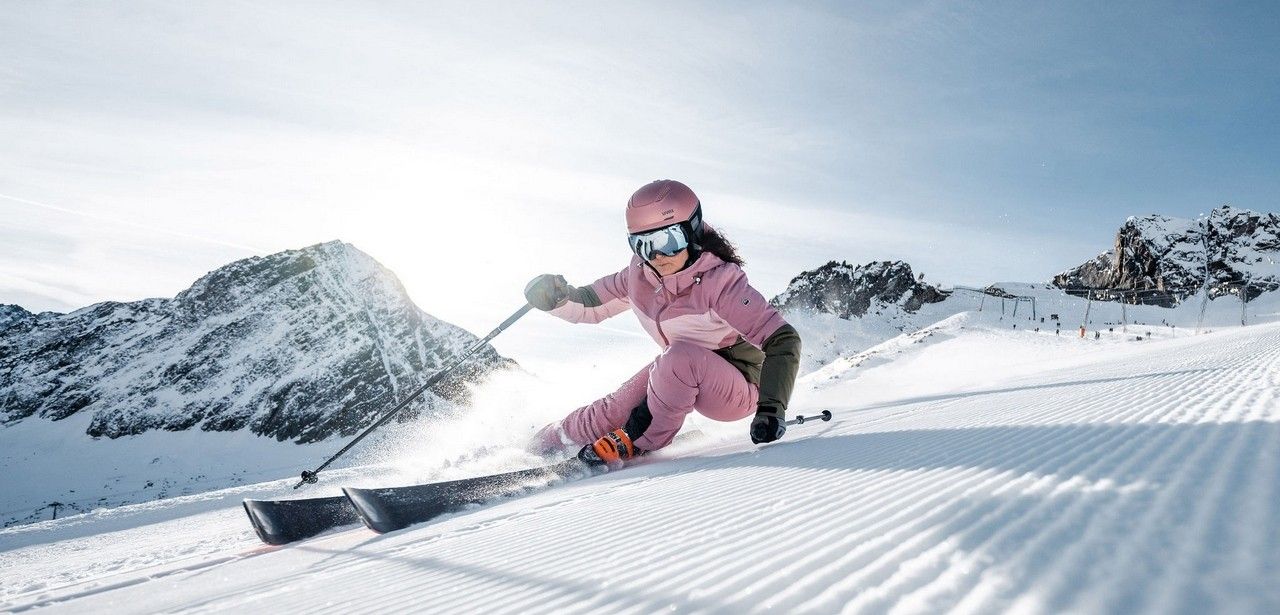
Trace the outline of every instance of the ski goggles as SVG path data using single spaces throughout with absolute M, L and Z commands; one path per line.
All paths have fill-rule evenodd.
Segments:
M 673 256 L 688 247 L 689 242 L 682 224 L 676 224 L 646 232 L 627 235 L 629 244 L 633 252 L 646 260 L 651 260 L 658 254 Z

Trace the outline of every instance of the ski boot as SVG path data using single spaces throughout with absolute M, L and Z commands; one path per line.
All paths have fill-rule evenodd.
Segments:
M 643 454 L 642 450 L 636 448 L 630 437 L 624 429 L 616 429 L 606 434 L 591 444 L 582 447 L 577 456 L 582 461 L 588 465 L 593 466 L 608 465 L 612 470 L 621 467 L 626 461 Z

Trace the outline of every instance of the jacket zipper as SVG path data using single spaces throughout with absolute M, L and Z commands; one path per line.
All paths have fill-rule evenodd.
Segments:
M 665 286 L 659 279 L 659 285 L 655 290 L 655 294 L 661 293 L 664 303 L 657 311 L 655 317 L 655 326 L 666 347 L 670 347 L 670 343 L 663 330 L 661 324 L 661 317 L 663 312 L 669 307 L 670 303 L 669 299 L 665 290 Z

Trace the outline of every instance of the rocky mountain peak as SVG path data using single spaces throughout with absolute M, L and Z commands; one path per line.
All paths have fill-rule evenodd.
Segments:
M 233 431 L 243 429 L 282 440 L 308 442 L 357 431 L 476 341 L 476 336 L 424 313 L 411 302 L 395 275 L 352 245 L 337 241 L 240 260 L 210 272 L 173 298 L 101 303 L 67 314 L 43 313 L 35 316 L 17 306 L 0 306 L 0 422 L 9 423 L 35 416 L 56 420 L 87 414 L 89 435 L 114 438 L 155 429 Z M 453 378 L 432 390 L 415 411 L 465 397 L 462 384 L 510 363 L 488 346 Z
M 832 314 L 845 319 L 864 316 L 873 306 L 898 306 L 906 312 L 915 312 L 924 304 L 942 301 L 948 294 L 917 278 L 908 264 L 901 261 L 877 261 L 854 267 L 846 262 L 831 261 L 821 267 L 803 272 L 791 280 L 787 288 L 770 302 L 783 310 L 805 310 Z
M 32 313 L 17 305 L 5 304 L 0 304 L 0 331 L 13 324 L 30 319 L 35 317 Z
M 208 273 L 176 296 L 173 301 L 175 307 L 200 317 L 233 311 L 239 305 L 265 291 L 277 291 L 287 293 L 298 291 L 304 294 L 308 285 L 323 277 L 349 282 L 371 277 L 384 276 L 395 277 L 366 255 L 348 244 L 336 240 L 294 250 L 289 250 L 261 257 L 252 257 L 231 263 Z M 277 288 L 282 284 L 289 285 L 284 288 Z
M 1169 306 L 1207 286 L 1212 297 L 1233 293 L 1243 286 L 1250 298 L 1280 287 L 1280 215 L 1259 213 L 1225 205 L 1195 219 L 1187 219 L 1156 215 L 1128 218 L 1118 231 L 1112 249 L 1079 266 L 1053 277 L 1052 284 L 1069 292 L 1090 288 L 1139 291 L 1138 296 L 1145 301 Z

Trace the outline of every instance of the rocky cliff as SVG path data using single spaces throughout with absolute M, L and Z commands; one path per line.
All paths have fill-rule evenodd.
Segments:
M 909 264 L 899 261 L 883 261 L 854 266 L 846 262 L 832 261 L 816 269 L 803 272 L 791 280 L 787 288 L 770 302 L 783 310 L 803 310 L 832 314 L 845 319 L 861 317 L 878 308 L 896 306 L 907 312 L 916 312 L 923 304 L 940 302 L 948 296 L 945 292 L 916 278 Z
M 1056 286 L 1080 295 L 1087 288 L 1132 291 L 1125 296 L 1140 302 L 1171 305 L 1207 287 L 1211 296 L 1246 292 L 1249 299 L 1280 287 L 1280 216 L 1224 206 L 1194 220 L 1154 215 L 1129 218 L 1117 233 L 1112 249 L 1077 267 L 1058 274 L 1051 282 Z
M 7 424 L 36 417 L 55 420 L 88 415 L 88 435 L 114 438 L 156 429 L 230 431 L 246 429 L 275 439 L 309 442 L 356 433 L 478 339 L 470 333 L 426 314 L 412 303 L 394 274 L 349 244 L 334 242 L 238 261 L 211 272 L 174 298 L 98 304 L 67 314 L 33 314 L 17 306 L 0 306 L 0 422 Z M 427 393 L 408 415 L 464 398 L 464 383 L 511 363 L 486 346 L 456 375 Z

